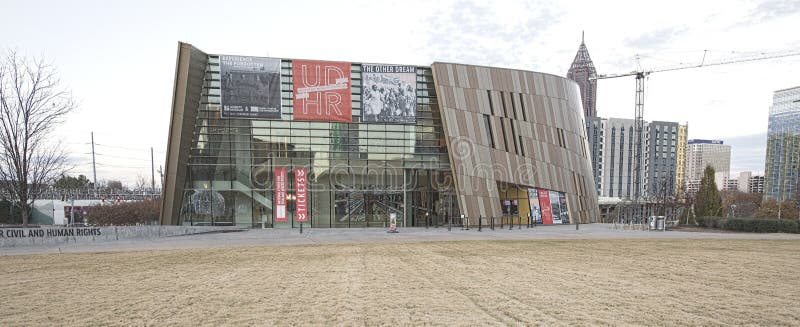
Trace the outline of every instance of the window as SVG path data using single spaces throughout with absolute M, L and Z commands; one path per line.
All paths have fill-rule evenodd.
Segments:
M 487 139 L 489 143 L 489 144 L 492 148 L 496 148 L 493 139 L 493 133 L 490 120 L 490 116 L 485 114 L 484 115 L 484 120 Z M 490 101 L 490 107 L 491 105 L 491 99 Z
M 501 137 L 503 141 L 504 146 L 504 150 L 508 153 L 509 149 L 507 142 L 506 135 L 505 123 L 504 125 L 503 121 L 501 117 L 500 122 L 502 132 Z
M 516 107 L 514 100 L 513 93 L 510 93 L 510 97 L 512 108 L 512 112 L 515 120 L 519 120 L 518 119 Z
M 487 90 L 487 94 L 490 111 L 491 115 L 495 115 L 491 93 L 491 91 L 489 90 Z
M 515 153 L 519 155 L 519 150 L 517 142 L 517 137 L 515 129 L 514 122 L 510 120 L 510 124 L 512 133 L 512 138 L 515 151 Z
M 505 100 L 504 92 L 501 91 L 500 94 L 502 108 L 504 117 L 509 118 L 509 116 L 507 113 L 506 105 Z
M 519 96 L 520 105 L 523 118 L 523 121 L 527 121 L 527 120 L 526 114 L 525 109 L 526 111 L 523 99 L 523 94 L 520 93 Z M 596 126 L 596 121 L 595 124 Z
M 519 142 L 519 149 L 522 156 L 526 156 L 525 153 L 524 149 L 524 145 L 522 136 L 518 136 Z

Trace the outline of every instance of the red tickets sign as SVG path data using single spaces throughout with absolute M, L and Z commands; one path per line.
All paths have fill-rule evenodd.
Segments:
M 307 176 L 305 168 L 296 168 L 295 171 L 296 205 L 296 218 L 297 222 L 308 222 L 308 216 L 307 207 L 308 203 L 307 198 Z

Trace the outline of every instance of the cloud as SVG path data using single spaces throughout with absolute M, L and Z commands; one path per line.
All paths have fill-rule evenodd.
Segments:
M 762 2 L 745 16 L 740 23 L 734 25 L 733 27 L 750 26 L 765 22 L 800 13 L 800 1 L 794 0 L 768 0 Z
M 630 48 L 639 50 L 641 52 L 654 50 L 664 48 L 670 41 L 679 36 L 688 30 L 688 28 L 684 26 L 675 26 L 654 30 L 635 37 L 624 40 L 625 46 Z
M 725 144 L 731 145 L 731 163 L 730 172 L 753 171 L 761 172 L 765 169 L 766 147 L 767 139 L 766 132 L 756 134 L 733 137 L 725 140 Z
M 548 28 L 558 21 L 561 15 L 555 7 L 546 3 L 503 4 L 507 7 L 493 3 L 481 3 L 477 1 L 459 0 L 435 12 L 422 23 L 427 27 L 423 32 L 428 40 L 417 50 L 427 53 L 427 57 L 437 61 L 446 61 L 506 67 L 517 66 L 527 61 L 525 57 L 546 33 Z

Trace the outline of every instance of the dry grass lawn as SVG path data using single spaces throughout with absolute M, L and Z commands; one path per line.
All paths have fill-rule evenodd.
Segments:
M 0 325 L 459 325 L 797 325 L 800 320 L 800 242 L 752 240 L 561 240 L 557 241 L 477 241 L 392 244 L 364 244 L 208 249 L 81 254 L 12 256 L 0 257 Z

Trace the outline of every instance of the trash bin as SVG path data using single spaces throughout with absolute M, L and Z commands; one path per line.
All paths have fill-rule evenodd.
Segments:
M 665 230 L 665 217 L 663 216 L 649 216 L 648 219 L 649 229 L 652 230 Z
M 656 217 L 656 230 L 659 230 L 664 231 L 665 229 L 665 217 L 663 216 L 660 216 Z

